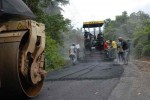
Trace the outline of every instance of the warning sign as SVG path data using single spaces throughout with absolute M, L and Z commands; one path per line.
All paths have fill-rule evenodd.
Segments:
M 22 24 L 20 22 L 17 27 L 17 29 L 23 29 L 24 28 Z

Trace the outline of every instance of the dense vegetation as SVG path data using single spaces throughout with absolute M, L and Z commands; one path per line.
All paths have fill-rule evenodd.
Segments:
M 46 69 L 48 70 L 57 69 L 65 65 L 66 63 L 66 62 L 63 56 L 62 57 L 62 52 L 59 51 L 62 49 L 59 49 L 64 47 L 64 40 L 63 35 L 67 34 L 69 30 L 71 35 L 72 34 L 74 34 L 70 31 L 72 31 L 70 28 L 70 21 L 69 19 L 65 19 L 61 13 L 61 6 L 64 6 L 70 2 L 67 0 L 23 0 L 33 12 L 36 16 L 36 21 L 44 23 L 46 27 L 46 62 Z
M 127 40 L 128 39 L 132 40 L 133 45 L 133 50 L 132 50 L 135 58 L 139 59 L 145 57 L 150 57 L 150 16 L 142 11 L 136 12 L 131 13 L 128 17 L 128 15 L 126 11 L 124 11 L 121 16 L 116 16 L 116 18 L 115 20 L 107 19 L 105 21 L 105 28 L 104 32 L 106 39 L 110 39 L 117 40 L 118 37 L 121 36 L 125 39 Z

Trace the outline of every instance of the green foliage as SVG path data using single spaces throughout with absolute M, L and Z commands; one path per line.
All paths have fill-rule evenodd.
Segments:
M 105 26 L 104 30 L 105 38 L 108 39 L 114 39 L 114 40 L 121 36 L 125 39 L 131 39 L 133 40 L 134 54 L 135 58 L 139 58 L 145 56 L 149 56 L 149 54 L 146 55 L 146 53 L 148 53 L 149 48 L 150 47 L 146 46 L 150 44 L 150 16 L 142 11 L 138 11 L 136 14 L 135 12 L 131 13 L 128 17 L 127 12 L 123 12 L 122 15 L 118 16 L 116 16 L 116 20 L 106 19 L 105 22 Z M 116 35 L 112 35 L 112 33 L 114 34 Z
M 136 36 L 135 37 L 133 40 L 133 45 L 134 47 L 138 44 L 140 43 L 144 45 L 147 45 L 149 41 L 148 40 L 148 35 L 140 34 L 142 35 Z
M 67 26 L 69 25 L 70 21 L 68 19 L 64 19 L 64 17 L 63 16 L 59 14 L 60 15 L 54 15 L 50 16 L 46 14 L 42 19 L 43 23 L 45 23 L 46 29 L 46 33 L 47 37 L 46 42 L 46 54 L 47 70 L 58 69 L 62 67 L 66 64 L 66 62 L 63 57 L 60 51 L 59 52 L 59 47 L 60 45 L 63 46 L 63 41 L 64 43 L 62 36 L 62 32 L 68 31 L 67 30 Z
M 104 32 L 105 36 L 109 36 L 107 37 L 106 38 L 114 40 L 118 39 L 116 38 L 123 34 L 129 33 L 128 32 L 127 26 L 129 25 L 127 25 L 129 17 L 130 16 L 128 16 L 126 11 L 125 11 L 121 14 L 123 15 L 116 16 L 116 20 L 106 19 L 105 22 L 104 30 L 105 28 Z
M 137 44 L 133 51 L 135 52 L 133 52 L 134 54 L 134 58 L 138 59 L 142 57 L 142 52 L 144 45 L 140 43 L 138 44 Z
M 134 40 L 133 43 L 134 41 L 134 46 L 137 46 L 138 44 L 142 44 L 143 46 L 141 57 L 150 57 L 150 52 L 149 54 L 150 50 L 149 47 L 150 41 L 149 37 L 150 33 L 150 23 L 149 19 L 141 19 L 144 21 L 141 22 L 143 26 L 139 27 L 141 26 L 137 25 L 136 30 L 135 29 L 133 36 L 134 36 Z
M 116 25 L 118 27 L 121 25 L 125 24 L 127 22 L 128 18 L 127 12 L 125 11 L 124 11 L 121 16 L 116 16 L 115 26 Z
M 110 32 L 112 33 L 108 33 L 104 35 L 105 40 L 115 40 L 117 37 L 115 33 L 116 32 Z
M 70 20 L 68 19 L 64 19 L 64 17 L 60 14 L 56 14 L 58 15 L 50 15 L 52 16 L 47 15 L 45 16 L 46 20 L 45 18 L 44 22 L 46 26 L 46 31 L 48 32 L 47 35 L 48 35 L 53 39 L 57 42 L 56 43 L 60 44 L 58 45 L 63 45 L 63 42 L 62 33 L 68 31 L 68 25 L 70 24 Z
M 60 15 L 61 11 L 62 10 L 64 10 L 59 6 L 61 5 L 65 6 L 66 5 L 69 3 L 69 0 L 23 0 L 34 13 L 37 17 L 36 20 L 39 19 L 39 12 L 41 12 L 45 13 L 50 14 L 50 12 L 48 13 L 44 10 L 48 8 L 50 8 L 48 10 L 52 12 L 59 12 Z
M 49 70 L 53 69 L 57 69 L 61 67 L 65 64 L 65 62 L 63 58 L 60 54 L 58 49 L 58 45 L 55 40 L 54 40 L 49 36 L 47 36 L 46 39 L 46 69 Z
M 67 27 L 70 22 L 70 21 L 66 19 L 65 20 L 63 16 L 59 14 L 60 15 L 54 15 L 50 16 L 46 14 L 45 15 L 44 17 L 40 17 L 43 19 L 41 19 L 44 24 L 45 22 L 46 29 L 46 33 L 47 37 L 46 42 L 46 58 L 47 66 L 46 68 L 47 70 L 58 69 L 64 66 L 66 63 L 60 51 L 59 52 L 59 48 L 60 44 L 62 47 L 63 43 L 62 32 L 67 31 Z
M 146 47 L 145 45 L 142 51 L 142 56 L 149 57 L 150 57 L 150 45 L 146 45 Z
M 35 11 L 36 13 L 37 9 L 39 9 L 40 0 L 23 0 L 34 13 Z
M 69 3 L 69 1 L 67 0 L 43 0 L 41 3 L 42 8 L 43 7 L 47 7 L 51 5 L 55 6 L 61 4 L 61 5 L 65 5 Z
M 63 32 L 67 32 L 68 31 L 68 27 L 70 24 L 70 20 L 68 19 L 66 19 L 62 16 L 64 15 L 58 14 L 54 15 L 50 15 L 43 13 L 44 14 L 39 13 L 39 18 L 37 19 L 39 23 L 40 22 L 41 22 L 45 24 L 47 35 L 48 35 L 53 39 L 60 45 L 63 45 L 62 34 Z

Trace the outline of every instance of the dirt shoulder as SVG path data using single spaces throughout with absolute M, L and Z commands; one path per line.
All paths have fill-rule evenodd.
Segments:
M 149 72 L 150 72 L 150 58 L 141 58 L 143 59 L 135 60 L 134 59 L 134 64 L 137 66 L 140 71 Z

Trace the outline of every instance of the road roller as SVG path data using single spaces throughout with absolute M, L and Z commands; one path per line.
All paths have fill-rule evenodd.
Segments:
M 9 21 L 1 23 L 0 24 L 0 95 L 3 96 L 22 96 L 31 98 L 36 96 L 39 95 L 40 91 L 42 88 L 46 72 L 45 69 L 45 26 L 43 23 L 39 23 L 33 20 L 21 20 L 17 21 Z

